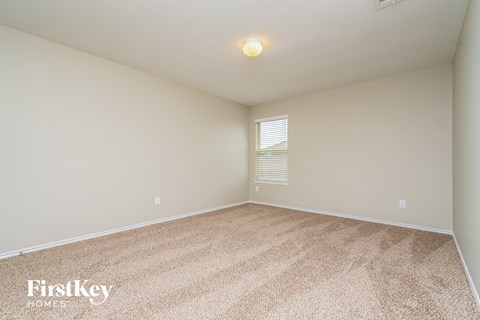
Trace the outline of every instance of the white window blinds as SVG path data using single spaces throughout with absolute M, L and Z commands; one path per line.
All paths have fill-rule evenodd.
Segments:
M 275 182 L 288 182 L 288 120 L 287 116 L 282 116 L 273 118 L 256 120 L 256 179 L 259 180 Z

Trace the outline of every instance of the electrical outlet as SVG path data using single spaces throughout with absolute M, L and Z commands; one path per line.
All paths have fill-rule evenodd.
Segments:
M 260 187 L 259 186 L 255 186 L 255 191 L 258 192 L 260 191 Z
M 159 206 L 161 203 L 161 198 L 159 197 L 155 197 L 154 202 L 156 206 Z
M 400 200 L 399 203 L 399 207 L 403 209 L 405 209 L 407 205 L 406 200 Z

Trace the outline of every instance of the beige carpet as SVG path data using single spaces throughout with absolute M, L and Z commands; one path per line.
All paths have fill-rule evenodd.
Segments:
M 258 205 L 244 205 L 198 216 L 165 223 L 24 255 L 0 261 L 0 318 L 5 319 L 364 319 L 480 319 L 451 237 L 433 233 Z M 53 298 L 27 297 L 27 280 L 44 279 L 49 284 L 63 284 L 75 280 L 90 280 L 88 284 L 113 285 L 109 298 L 101 305 L 93 305 L 84 297 L 58 297 L 52 299 L 69 301 L 65 307 L 28 306 L 28 301 L 49 300 Z

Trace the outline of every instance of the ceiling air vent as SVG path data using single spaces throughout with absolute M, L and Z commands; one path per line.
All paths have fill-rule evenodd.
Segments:
M 374 2 L 378 10 L 379 10 L 391 5 L 395 5 L 397 3 L 401 1 L 402 0 L 374 0 Z

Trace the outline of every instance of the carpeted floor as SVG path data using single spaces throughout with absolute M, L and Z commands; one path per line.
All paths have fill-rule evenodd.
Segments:
M 262 319 L 480 319 L 451 236 L 271 207 L 249 204 L 232 208 L 54 248 L 0 261 L 0 319 Z M 27 280 L 44 279 L 47 284 L 63 284 L 75 280 L 89 280 L 88 285 L 113 285 L 107 301 L 100 305 L 92 305 L 86 297 L 39 297 L 27 297 Z M 48 300 L 67 301 L 65 307 L 43 305 Z M 28 306 L 35 302 L 44 306 Z

